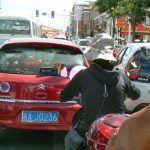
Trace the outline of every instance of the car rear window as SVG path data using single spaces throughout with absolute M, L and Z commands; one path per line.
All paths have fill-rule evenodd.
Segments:
M 6 47 L 6 48 L 1 50 L 0 55 L 0 72 L 8 73 L 21 74 L 32 74 L 36 75 L 40 74 L 41 67 L 42 68 L 48 67 L 53 68 L 56 63 L 58 63 L 65 64 L 67 67 L 79 65 L 85 65 L 85 61 L 83 57 L 83 54 L 80 53 L 71 49 L 63 47 L 50 47 L 22 46 L 14 46 L 10 47 Z

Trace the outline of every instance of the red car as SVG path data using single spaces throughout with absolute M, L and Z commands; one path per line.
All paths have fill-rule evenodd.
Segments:
M 128 118 L 129 115 L 125 114 L 108 114 L 108 115 L 101 117 L 92 123 L 92 124 L 89 130 L 86 135 L 87 140 L 87 144 L 89 148 L 89 150 L 105 150 L 106 145 L 108 141 L 113 134 L 116 130 L 116 129 L 120 127 L 124 121 Z
M 20 38 L 12 39 L 5 44 L 1 47 L 0 56 L 0 125 L 5 127 L 25 129 L 46 130 L 69 130 L 74 114 L 81 106 L 75 102 L 71 101 L 64 103 L 60 103 L 59 96 L 60 92 L 63 88 L 70 80 L 68 76 L 64 77 L 59 74 L 58 68 L 60 68 L 60 64 L 64 64 L 67 69 L 67 74 L 69 75 L 71 69 L 76 65 L 88 67 L 88 63 L 81 49 L 71 42 L 72 41 L 53 39 L 48 39 Z

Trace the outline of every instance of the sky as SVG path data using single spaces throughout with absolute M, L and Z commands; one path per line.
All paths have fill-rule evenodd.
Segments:
M 4 13 L 11 14 L 16 14 L 28 16 L 38 19 L 36 20 L 40 22 L 40 24 L 41 24 L 64 30 L 69 23 L 69 15 L 72 9 L 74 3 L 78 4 L 82 4 L 84 3 L 88 4 L 88 0 L 0 0 L 1 12 L 1 13 L 6 14 Z M 40 17 L 39 18 L 35 17 L 35 11 L 38 10 L 39 10 L 40 14 Z M 55 17 L 53 18 L 50 17 L 51 11 L 54 11 L 55 13 Z M 46 17 L 42 15 L 42 13 L 47 13 Z M 92 1 L 94 0 L 89 0 Z

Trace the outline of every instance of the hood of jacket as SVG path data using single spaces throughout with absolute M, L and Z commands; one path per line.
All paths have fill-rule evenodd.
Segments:
M 89 72 L 90 70 L 98 80 L 106 84 L 107 85 L 111 86 L 115 86 L 118 82 L 120 77 L 120 73 L 119 70 L 113 70 L 111 71 L 103 69 L 103 68 L 96 64 L 92 64 L 89 68 Z

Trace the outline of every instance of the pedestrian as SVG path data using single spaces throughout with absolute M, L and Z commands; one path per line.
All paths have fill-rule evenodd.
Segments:
M 79 71 L 60 93 L 60 97 L 61 101 L 67 101 L 71 99 L 75 99 L 80 94 L 82 98 L 82 108 L 79 112 L 77 116 L 73 121 L 73 126 L 66 136 L 65 141 L 65 146 L 66 150 L 81 150 L 84 144 L 85 134 L 88 130 L 92 122 L 98 118 L 99 117 L 106 114 L 113 113 L 124 113 L 125 111 L 125 107 L 124 102 L 125 98 L 125 94 L 132 99 L 136 99 L 140 96 L 140 92 L 130 80 L 118 70 L 112 70 L 114 65 L 112 64 L 116 61 L 115 59 L 111 53 L 106 53 L 102 50 L 101 52 L 91 65 L 91 66 L 86 69 Z M 106 97 L 104 103 L 103 102 L 104 96 Z M 106 95 L 103 95 L 105 91 Z M 80 146 L 77 148 L 78 144 Z
M 150 113 L 150 105 L 148 105 L 148 106 L 131 115 L 122 125 L 118 130 L 117 134 L 112 136 L 108 143 L 106 147 L 106 150 L 150 150 Z

